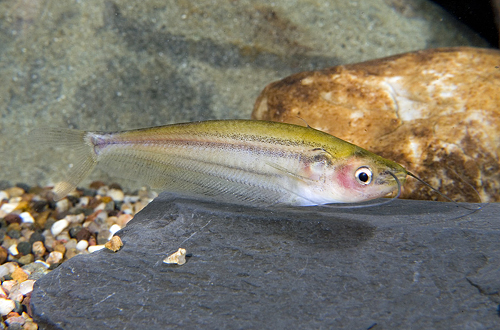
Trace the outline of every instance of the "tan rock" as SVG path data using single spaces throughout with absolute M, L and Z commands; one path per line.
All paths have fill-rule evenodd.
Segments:
M 361 63 L 339 66 L 318 71 L 299 73 L 268 85 L 257 99 L 252 116 L 256 119 L 288 122 L 303 125 L 302 120 L 312 127 L 324 131 L 388 158 L 398 162 L 451 198 L 460 201 L 479 202 L 477 191 L 483 201 L 500 201 L 500 50 L 459 47 L 424 50 Z M 417 199 L 438 199 L 435 194 L 415 180 L 409 179 L 406 184 L 403 197 Z
M 123 246 L 123 242 L 122 242 L 120 237 L 118 236 L 113 236 L 110 241 L 108 241 L 105 245 L 106 248 L 114 252 L 117 252 Z
M 186 249 L 180 248 L 176 252 L 170 255 L 163 260 L 164 263 L 169 264 L 175 264 L 182 265 L 186 263 L 186 253 L 187 253 Z

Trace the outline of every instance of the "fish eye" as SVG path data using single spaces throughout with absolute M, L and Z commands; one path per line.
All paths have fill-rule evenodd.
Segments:
M 371 183 L 373 174 L 370 168 L 364 166 L 359 168 L 358 168 L 355 173 L 355 176 L 358 182 L 363 185 L 367 185 Z

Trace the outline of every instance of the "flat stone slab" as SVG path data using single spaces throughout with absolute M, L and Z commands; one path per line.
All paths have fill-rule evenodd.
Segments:
M 125 246 L 116 253 L 106 250 L 74 257 L 36 282 L 31 301 L 35 320 L 42 329 L 160 329 L 164 328 L 241 329 L 339 329 L 487 329 L 499 326 L 500 280 L 500 204 L 490 204 L 475 213 L 449 203 L 401 200 L 383 206 L 355 209 L 317 208 L 257 209 L 184 200 L 163 193 L 142 211 L 119 234 Z M 180 247 L 185 248 L 190 256 L 184 265 L 168 265 L 161 261 Z

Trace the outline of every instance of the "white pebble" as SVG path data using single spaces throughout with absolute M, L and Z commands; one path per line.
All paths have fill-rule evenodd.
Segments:
M 51 230 L 53 236 L 56 236 L 60 234 L 64 229 L 68 227 L 69 223 L 66 219 L 62 219 L 58 221 L 57 221 L 52 225 Z
M 20 284 L 19 289 L 20 293 L 26 296 L 28 293 L 33 291 L 33 287 L 35 282 L 34 280 L 27 280 L 21 283 Z
M 122 229 L 121 228 L 119 225 L 115 224 L 114 224 L 109 228 L 109 232 L 111 233 L 111 237 L 112 236 L 117 232 Z
M 10 274 L 9 270 L 6 266 L 2 265 L 0 267 L 0 278 L 1 278 L 9 274 Z
M 11 274 L 18 268 L 19 268 L 18 264 L 14 262 L 6 262 L 8 263 L 4 263 L 2 266 L 6 267 L 8 270 L 9 274 Z
M 88 252 L 93 253 L 93 252 L 98 251 L 106 247 L 103 245 L 92 245 L 94 246 L 89 246 L 88 248 Z
M 8 214 L 15 210 L 16 208 L 19 204 L 19 202 L 10 202 L 2 205 L 0 209 Z
M 17 256 L 19 253 L 17 249 L 17 244 L 12 244 L 14 245 L 11 245 L 8 249 L 9 254 L 13 256 Z
M 96 222 L 100 222 L 103 223 L 108 219 L 108 215 L 107 212 L 100 212 L 96 217 L 94 221 Z
M 9 200 L 10 196 L 9 195 L 6 191 L 2 190 L 1 192 L 0 190 L 0 201 L 5 200 Z
M 9 313 L 14 310 L 15 306 L 15 302 L 9 299 L 4 298 L 0 298 L 0 313 L 2 316 L 6 316 Z
M 109 187 L 105 185 L 97 189 L 96 193 L 99 195 L 104 196 L 106 195 L 109 189 Z
M 62 258 L 63 260 L 63 255 L 61 252 L 57 251 L 54 251 L 50 253 L 47 258 L 46 261 L 48 264 L 55 264 L 61 262 Z
M 18 203 L 22 201 L 22 197 L 11 197 L 9 201 L 9 203 Z
M 66 199 L 59 200 L 61 201 L 56 202 L 56 210 L 61 213 L 69 210 L 70 206 L 70 204 L 69 200 L 65 198 Z
M 111 189 L 107 192 L 107 196 L 111 197 L 114 201 L 120 202 L 124 200 L 124 194 L 122 190 L 116 189 Z
M 22 223 L 34 223 L 35 221 L 34 219 L 29 212 L 23 212 L 20 214 L 19 215 L 22 220 Z
M 85 217 L 86 216 L 82 213 L 75 215 L 68 215 L 63 219 L 65 219 L 70 223 L 80 223 L 84 221 Z
M 76 249 L 79 251 L 83 251 L 87 249 L 88 245 L 88 241 L 86 240 L 80 240 L 76 245 Z
M 90 200 L 91 199 L 87 196 L 82 196 L 79 200 L 78 204 L 76 205 L 80 207 L 85 207 L 89 204 Z
M 94 212 L 99 211 L 101 211 L 105 209 L 106 205 L 106 203 L 100 203 L 99 205 L 94 208 Z

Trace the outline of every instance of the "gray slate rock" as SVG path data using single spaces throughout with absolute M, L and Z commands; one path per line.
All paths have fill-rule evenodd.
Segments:
M 125 244 L 117 254 L 105 249 L 89 255 L 76 256 L 36 282 L 31 301 L 35 320 L 44 329 L 157 329 L 172 328 L 195 329 L 308 329 L 490 329 L 499 326 L 500 248 L 500 204 L 491 204 L 473 214 L 450 203 L 398 200 L 384 206 L 356 209 L 303 208 L 285 209 L 257 209 L 184 200 L 163 193 L 143 210 L 118 234 Z M 161 261 L 180 247 L 185 248 L 191 256 L 185 265 L 167 265 Z

